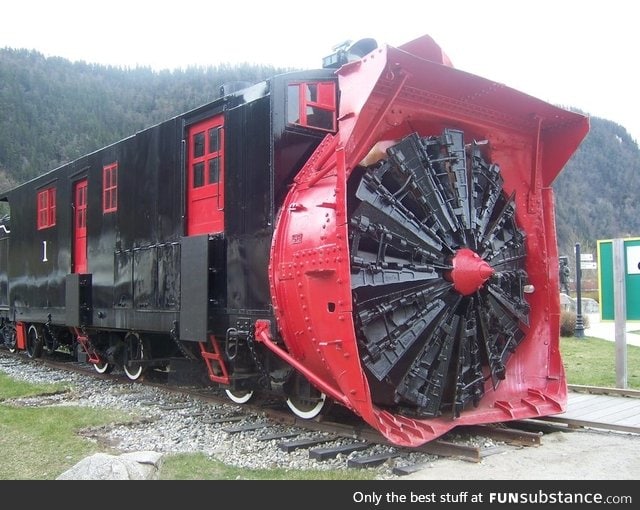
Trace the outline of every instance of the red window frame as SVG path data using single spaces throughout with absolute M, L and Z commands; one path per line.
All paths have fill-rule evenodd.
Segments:
M 198 124 L 198 126 L 203 126 L 199 129 L 193 129 L 193 134 L 190 134 L 191 144 L 190 164 L 192 170 L 189 183 L 192 189 L 203 188 L 212 185 L 219 184 L 221 179 L 220 172 L 220 168 L 223 164 L 224 152 L 224 130 L 223 125 L 217 118 L 207 124 Z M 199 144 L 196 140 L 200 140 Z
M 48 187 L 37 192 L 37 229 L 40 230 L 54 226 L 56 223 L 56 187 Z
M 293 82 L 288 84 L 288 104 L 287 109 L 288 122 L 297 125 L 327 131 L 336 131 L 337 108 L 336 101 L 336 83 L 333 81 L 311 81 L 309 82 Z M 315 121 L 314 117 L 319 115 L 324 115 L 323 121 Z M 321 125 L 322 122 L 326 124 Z
M 118 165 L 118 162 L 103 166 L 103 214 L 111 213 L 117 211 L 118 202 L 117 197 L 118 166 Z

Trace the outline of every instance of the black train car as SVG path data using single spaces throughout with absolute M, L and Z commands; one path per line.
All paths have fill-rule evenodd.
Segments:
M 302 418 L 315 417 L 333 402 L 344 405 L 397 444 L 413 446 L 429 441 L 457 425 L 502 421 L 561 412 L 566 404 L 566 383 L 558 348 L 559 324 L 558 269 L 551 183 L 588 131 L 587 118 L 552 106 L 501 85 L 454 69 L 440 48 L 427 36 L 393 49 L 365 39 L 326 58 L 323 69 L 284 74 L 230 94 L 65 165 L 1 195 L 11 211 L 0 226 L 0 306 L 4 342 L 11 350 L 25 349 L 30 357 L 61 349 L 85 355 L 100 373 L 120 366 L 133 381 L 153 367 L 186 370 L 199 366 L 238 403 L 246 402 L 261 390 L 285 395 L 290 408 Z
M 267 270 L 277 202 L 282 202 L 288 180 L 306 160 L 328 131 L 335 131 L 336 80 L 332 69 L 279 76 L 161 123 L 47 173 L 6 193 L 2 199 L 10 203 L 11 227 L 2 248 L 11 252 L 1 260 L 8 266 L 2 277 L 3 302 L 14 322 L 29 326 L 25 334 L 26 349 L 32 357 L 40 354 L 42 347 L 56 348 L 73 343 L 68 328 L 72 329 L 103 362 L 123 365 L 128 375 L 135 379 L 141 374 L 139 362 L 131 370 L 125 360 L 156 359 L 175 354 L 176 340 L 206 342 L 210 334 L 223 338 L 260 318 L 272 318 Z M 288 117 L 299 118 L 299 111 L 285 112 L 287 95 L 302 84 L 318 85 L 331 91 L 327 121 L 288 124 Z

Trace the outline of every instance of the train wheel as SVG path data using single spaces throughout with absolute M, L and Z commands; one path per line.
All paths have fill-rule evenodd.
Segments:
M 291 411 L 297 416 L 303 419 L 311 419 L 315 418 L 327 410 L 329 405 L 329 401 L 325 393 L 317 392 L 317 394 L 312 396 L 307 396 L 293 395 L 288 398 L 286 402 Z
M 100 362 L 93 364 L 94 369 L 100 374 L 108 374 L 112 372 L 114 368 L 114 365 L 110 363 L 101 360 Z
M 148 347 L 143 339 L 136 333 L 128 333 L 125 339 L 125 360 L 123 368 L 126 375 L 129 379 L 134 381 L 139 379 L 145 372 L 145 365 L 141 362 L 148 359 L 149 357 Z
M 303 419 L 312 419 L 326 412 L 331 408 L 333 401 L 325 394 L 316 388 L 303 376 L 295 371 L 284 385 L 284 390 L 287 397 L 286 403 L 290 410 L 297 416 Z
M 248 402 L 252 400 L 254 396 L 254 392 L 246 390 L 237 390 L 225 389 L 225 393 L 229 399 L 238 404 L 243 404 Z
M 39 358 L 42 354 L 43 344 L 42 339 L 35 325 L 31 325 L 28 330 L 27 335 L 27 353 L 28 357 L 33 358 Z

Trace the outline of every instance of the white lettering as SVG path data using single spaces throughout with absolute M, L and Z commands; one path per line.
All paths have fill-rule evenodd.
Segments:
M 376 506 L 378 506 L 383 496 L 374 492 L 370 494 L 366 494 L 362 492 L 358 491 L 353 494 L 353 501 L 356 503 L 372 503 Z

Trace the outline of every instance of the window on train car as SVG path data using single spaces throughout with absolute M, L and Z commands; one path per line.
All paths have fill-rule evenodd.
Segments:
M 335 131 L 336 127 L 336 102 L 335 81 L 327 82 L 311 82 L 289 83 L 287 94 L 287 119 L 288 123 L 322 130 Z
M 117 211 L 117 191 L 118 169 L 118 163 L 117 162 L 103 166 L 103 213 L 105 214 Z
M 208 129 L 209 143 L 209 153 L 214 153 L 220 150 L 219 149 L 220 127 L 216 127 Z
M 200 157 L 204 156 L 205 150 L 205 132 L 199 132 L 194 135 L 193 140 L 194 143 L 193 146 L 194 153 L 193 154 L 194 157 Z
M 208 184 L 219 183 L 219 172 L 220 150 L 220 135 L 221 127 L 217 126 L 208 130 L 208 136 L 209 140 L 208 151 L 209 156 L 208 165 Z
M 50 187 L 37 192 L 37 229 L 40 230 L 54 226 L 56 223 L 56 187 Z
M 217 183 L 219 180 L 219 156 L 209 160 L 209 183 Z
M 200 162 L 194 164 L 193 169 L 193 187 L 198 188 L 204 186 L 205 183 L 204 178 L 204 163 Z
M 202 161 L 194 162 L 193 167 L 193 188 L 198 188 L 206 185 L 219 183 L 220 177 L 220 158 L 222 153 L 220 141 L 222 126 L 215 126 L 205 131 L 199 132 L 193 135 L 193 158 L 202 158 Z M 207 165 L 205 168 L 205 161 Z

